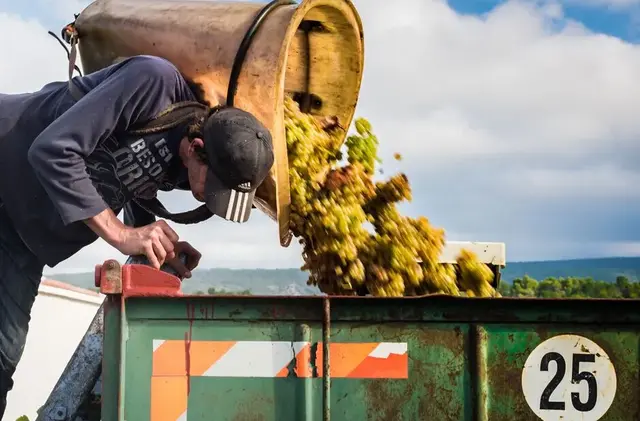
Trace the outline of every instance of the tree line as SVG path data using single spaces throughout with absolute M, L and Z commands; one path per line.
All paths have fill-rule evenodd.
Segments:
M 213 287 L 210 287 L 206 292 L 202 291 L 197 291 L 192 294 L 197 295 L 248 295 L 252 295 L 251 291 L 247 289 L 240 291 L 230 291 L 222 289 L 217 289 Z
M 502 296 L 509 297 L 552 298 L 615 298 L 619 299 L 640 298 L 640 282 L 631 280 L 625 276 L 618 276 L 615 282 L 610 282 L 578 277 L 556 278 L 550 277 L 540 281 L 526 275 L 521 278 L 517 278 L 511 283 L 501 282 L 499 289 Z M 230 291 L 222 289 L 210 288 L 205 292 L 200 290 L 194 293 L 198 295 L 252 295 L 251 291 L 247 289 L 242 291 Z
M 619 299 L 640 298 L 640 282 L 630 280 L 625 276 L 617 276 L 615 283 L 597 280 L 590 278 L 566 277 L 568 278 L 547 278 L 541 281 L 537 280 L 525 275 L 524 277 L 515 279 L 512 284 L 501 282 L 499 289 L 500 293 L 506 297 L 564 298 L 615 298 Z

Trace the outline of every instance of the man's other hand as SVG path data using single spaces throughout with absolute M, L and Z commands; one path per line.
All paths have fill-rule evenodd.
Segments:
M 174 246 L 175 257 L 171 259 L 167 259 L 166 263 L 176 271 L 181 278 L 191 278 L 191 271 L 197 267 L 201 258 L 201 253 L 199 252 L 187 242 L 182 241 L 176 243 Z M 181 254 L 186 254 L 186 264 L 179 259 Z
M 179 238 L 178 234 L 162 219 L 151 224 L 138 228 L 134 228 L 126 227 L 115 246 L 120 252 L 126 255 L 145 255 L 153 268 L 160 269 L 164 263 L 174 259 L 176 255 L 175 248 Z

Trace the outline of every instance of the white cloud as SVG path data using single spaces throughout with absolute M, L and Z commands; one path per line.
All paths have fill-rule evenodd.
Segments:
M 412 28 L 410 36 L 408 29 L 388 27 L 376 30 L 384 22 L 406 21 L 408 15 L 417 14 L 412 2 L 401 1 L 381 11 L 360 3 L 369 37 L 365 39 L 368 47 L 363 94 L 359 110 L 375 117 L 385 128 L 381 136 L 400 138 L 405 132 L 411 138 L 406 147 L 421 146 L 426 152 L 443 145 L 448 150 L 449 131 L 442 140 L 442 126 L 452 127 L 475 148 L 520 154 L 540 151 L 570 155 L 579 147 L 597 149 L 614 137 L 625 138 L 630 145 L 640 133 L 640 124 L 635 113 L 640 101 L 640 81 L 637 76 L 640 65 L 640 48 L 600 34 L 591 34 L 572 25 L 558 32 L 550 30 L 548 17 L 528 3 L 511 2 L 496 9 L 486 20 L 469 16 L 462 18 L 440 1 L 420 1 L 420 16 L 431 16 L 427 21 Z M 376 82 L 386 75 L 399 75 L 389 88 L 382 89 Z M 412 130 L 403 128 L 408 123 Z M 395 113 L 388 104 L 394 104 Z
M 614 9 L 625 9 L 631 7 L 636 6 L 640 4 L 640 0 L 564 0 L 568 4 L 595 7 L 608 6 Z
M 24 20 L 17 16 L 4 13 L 0 10 L 0 25 L 8 36 L 8 42 L 3 43 L 2 54 L 3 58 L 0 62 L 0 93 L 18 93 L 37 90 L 49 82 L 66 78 L 67 66 L 66 54 L 57 41 L 47 33 L 47 29 L 35 19 Z
M 514 196 L 518 195 L 537 198 L 541 200 L 548 199 L 552 197 L 588 197 L 594 199 L 635 199 L 640 198 L 640 172 L 615 167 L 607 164 L 573 170 L 569 169 L 536 169 L 530 170 L 526 169 L 507 180 Z M 522 186 L 529 186 L 523 190 Z
M 559 2 L 510 1 L 482 17 L 456 14 L 443 0 L 355 0 L 365 25 L 365 74 L 357 114 L 369 118 L 379 136 L 386 170 L 406 170 L 414 186 L 415 205 L 409 208 L 412 214 L 424 213 L 449 231 L 464 232 L 471 241 L 505 241 L 511 258 L 567 256 L 581 253 L 580 241 L 573 241 L 571 231 L 548 230 L 521 223 L 546 218 L 539 226 L 563 227 L 567 213 L 554 213 L 563 200 L 578 200 L 591 211 L 589 224 L 613 223 L 608 214 L 624 206 L 639 210 L 636 163 L 640 155 L 640 119 L 636 118 L 640 103 L 640 47 L 607 35 L 591 33 L 578 23 L 566 19 Z M 276 225 L 261 214 L 244 227 L 213 220 L 199 227 L 176 227 L 180 234 L 206 253 L 202 266 L 294 266 L 299 263 L 298 248 L 283 249 L 278 246 Z M 66 58 L 63 51 L 38 23 L 0 14 L 0 22 L 9 34 L 23 34 L 19 41 L 10 41 L 8 57 L 20 58 L 0 62 L 0 92 L 16 92 L 38 89 L 44 82 L 66 79 Z M 119 254 L 103 244 L 95 244 L 58 267 L 91 269 L 95 263 Z M 168 206 L 177 211 L 196 205 L 188 195 L 171 194 Z M 390 154 L 397 151 L 405 157 L 401 163 L 388 163 Z M 593 244 L 600 244 L 603 252 L 612 249 L 594 235 Z M 575 226 L 575 231 L 585 235 L 585 227 Z M 589 209 L 589 200 L 596 200 L 598 206 Z
M 616 242 L 610 243 L 605 244 L 605 250 L 607 250 L 609 254 L 616 256 L 625 257 L 633 257 L 640 256 L 640 241 L 624 241 L 620 242 Z

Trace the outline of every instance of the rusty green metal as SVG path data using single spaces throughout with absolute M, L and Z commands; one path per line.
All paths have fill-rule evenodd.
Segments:
M 561 381 L 547 400 L 553 405 L 565 404 L 565 410 L 547 409 L 543 419 L 570 419 L 580 406 L 585 420 L 603 408 L 602 401 L 614 397 L 601 420 L 622 421 L 640 419 L 640 363 L 640 306 L 638 301 L 509 299 L 472 299 L 440 296 L 402 299 L 303 297 L 197 297 L 134 297 L 110 300 L 112 307 L 105 311 L 105 339 L 103 377 L 103 420 L 251 420 L 296 421 L 345 420 L 421 420 L 526 421 L 539 419 L 527 402 L 523 386 L 523 370 L 529 357 L 532 380 L 544 378 L 534 389 L 541 393 L 555 376 Z M 383 378 L 350 378 L 339 372 L 351 356 L 336 354 L 333 346 L 347 343 L 406 343 L 407 378 L 385 378 L 384 355 L 379 355 L 380 365 L 368 371 Z M 543 359 L 564 355 L 565 371 L 559 374 L 553 362 L 544 370 L 535 356 L 544 340 L 569 334 L 595 342 L 610 359 L 616 375 L 615 389 L 595 391 L 595 409 L 590 409 L 588 357 L 596 351 L 550 348 Z M 151 382 L 168 383 L 184 376 L 190 387 L 184 403 L 185 413 L 152 417 L 152 406 L 159 403 Z M 201 375 L 157 372 L 153 365 L 154 348 L 174 343 L 174 363 L 202 371 Z M 228 350 L 224 356 L 235 355 L 235 359 L 217 360 L 218 371 L 201 367 L 207 346 L 238 341 L 253 341 L 240 354 Z M 278 340 L 289 344 L 292 358 L 302 343 L 310 343 L 309 376 L 302 375 L 295 358 L 284 364 L 277 359 Z M 164 396 L 162 405 L 181 406 L 178 388 L 172 401 Z M 593 373 L 597 387 L 607 371 Z M 264 342 L 274 344 L 273 354 L 265 353 Z M 535 407 L 544 398 L 528 394 Z M 583 364 L 571 366 L 573 353 Z M 273 375 L 259 374 L 268 365 Z M 282 377 L 275 377 L 280 364 Z M 325 356 L 321 364 L 314 356 Z M 577 393 L 574 403 L 570 392 Z

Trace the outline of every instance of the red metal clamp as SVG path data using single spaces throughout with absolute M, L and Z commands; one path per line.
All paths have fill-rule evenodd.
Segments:
M 126 264 L 122 266 L 115 260 L 106 260 L 102 265 L 96 265 L 95 270 L 95 285 L 99 288 L 102 294 L 120 294 L 126 297 L 171 297 L 182 296 L 181 287 L 181 282 L 179 278 L 170 274 L 145 265 L 135 264 Z

